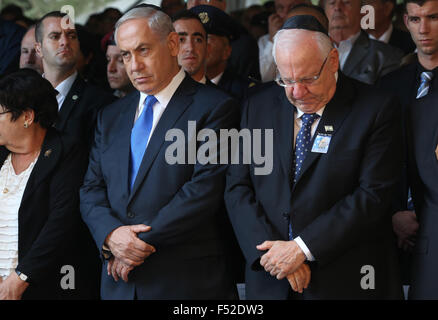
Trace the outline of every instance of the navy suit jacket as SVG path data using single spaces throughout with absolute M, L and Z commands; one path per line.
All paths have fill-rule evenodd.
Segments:
M 409 184 L 411 188 L 415 209 L 420 226 L 416 238 L 416 242 L 412 258 L 411 285 L 409 293 L 409 299 L 438 299 L 438 282 L 436 278 L 436 271 L 438 267 L 438 235 L 436 231 L 438 223 L 438 157 L 437 153 L 438 141 L 438 113 L 436 109 L 438 102 L 438 91 L 433 91 L 424 97 L 415 101 L 407 107 L 406 125 L 407 129 L 408 159 Z
M 139 100 L 139 92 L 133 93 L 105 108 L 99 115 L 94 144 L 91 152 L 89 168 L 81 192 L 81 212 L 99 248 L 104 244 L 104 240 L 111 231 L 123 225 L 144 224 L 152 226 L 151 231 L 139 234 L 140 239 L 154 246 L 157 251 L 147 258 L 143 264 L 130 272 L 128 284 L 122 281 L 116 282 L 106 274 L 103 266 L 101 294 L 103 299 L 132 299 L 136 296 L 140 299 L 226 299 L 237 297 L 227 252 L 231 237 L 227 231 L 227 218 L 222 207 L 226 165 L 206 164 L 168 164 L 165 159 L 166 148 L 173 143 L 164 139 L 169 129 L 178 128 L 188 137 L 188 121 L 196 121 L 197 129 L 210 128 L 218 132 L 220 128 L 233 128 L 238 126 L 238 105 L 230 96 L 217 89 L 196 83 L 187 74 L 167 106 L 151 137 L 132 190 L 128 190 L 128 182 L 131 130 Z M 188 151 L 187 141 L 183 144 Z
M 287 299 L 291 294 L 288 279 L 278 280 L 260 268 L 260 259 L 262 253 L 255 246 L 267 240 L 288 240 L 288 221 L 291 220 L 294 237 L 300 236 L 315 258 L 316 262 L 309 262 L 312 274 L 309 288 L 304 291 L 303 299 L 334 299 L 401 298 L 401 290 L 397 270 L 391 223 L 390 200 L 400 171 L 400 165 L 397 161 L 401 146 L 398 104 L 390 96 L 379 91 L 372 91 L 369 87 L 340 74 L 335 95 L 325 108 L 312 142 L 319 133 L 332 135 L 327 154 L 310 152 L 305 159 L 297 182 L 292 186 L 293 141 L 295 108 L 288 100 L 283 89 L 272 82 L 249 98 L 244 106 L 241 127 L 252 129 L 273 129 L 273 172 L 268 175 L 254 175 L 254 164 L 230 166 L 227 176 L 227 185 L 225 195 L 226 204 L 234 230 L 247 262 L 246 273 L 246 291 L 248 299 Z M 360 285 L 362 275 L 361 268 L 366 265 L 374 266 L 375 273 L 375 290 L 363 290 Z

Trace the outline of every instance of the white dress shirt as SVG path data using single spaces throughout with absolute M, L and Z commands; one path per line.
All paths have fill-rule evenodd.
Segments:
M 24 192 L 29 178 L 36 162 L 38 158 L 33 161 L 26 170 L 16 176 L 11 160 L 11 154 L 9 154 L 0 171 L 0 257 L 0 277 L 4 280 L 14 271 L 18 264 L 18 214 Z
M 274 60 L 273 53 L 273 43 L 270 39 L 269 33 L 265 35 L 260 37 L 258 41 L 259 53 L 259 63 L 261 78 L 262 82 L 268 82 L 276 79 L 277 72 L 277 68 Z
M 148 140 L 147 145 L 162 115 L 175 92 L 185 78 L 185 73 L 182 67 L 180 70 L 166 87 L 158 93 L 154 95 L 157 101 L 153 106 L 153 122 L 151 131 Z M 144 108 L 144 103 L 148 95 L 144 93 L 140 92 L 140 97 L 138 106 L 135 118 L 135 122 L 139 118 Z
M 304 113 L 299 109 L 297 107 L 297 111 L 295 112 L 294 127 L 294 143 L 293 145 L 295 149 L 296 138 L 298 134 L 298 133 L 302 126 L 302 122 L 301 117 Z M 313 261 L 316 260 L 302 239 L 298 236 L 294 240 L 305 254 L 308 261 Z M 316 112 L 319 116 L 313 123 L 311 127 L 311 137 L 313 137 L 315 133 L 325 108 L 325 106 Z M 293 230 L 293 226 L 292 224 L 292 228 Z
M 61 108 L 78 74 L 77 70 L 74 73 L 63 81 L 55 88 L 58 92 L 57 98 L 58 104 L 58 111 L 62 109 Z
M 339 45 L 334 44 L 335 48 L 339 51 L 339 57 L 340 67 L 342 71 L 345 63 L 354 45 L 354 44 L 362 32 L 360 30 L 358 33 L 345 40 L 341 41 L 340 41 Z
M 391 37 L 393 31 L 393 27 L 392 22 L 389 27 L 378 39 L 373 36 L 374 35 L 369 34 L 369 38 L 375 40 L 381 41 L 387 44 L 388 44 Z

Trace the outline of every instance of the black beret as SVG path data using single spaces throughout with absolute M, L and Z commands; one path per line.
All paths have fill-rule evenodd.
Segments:
M 211 34 L 228 37 L 230 41 L 237 39 L 239 36 L 239 32 L 238 34 L 239 27 L 232 17 L 220 9 L 213 6 L 207 5 L 200 5 L 191 8 L 190 11 L 191 11 L 198 15 L 201 21 L 206 29 L 208 34 Z
M 298 15 L 291 17 L 286 20 L 281 29 L 283 30 L 292 29 L 302 29 L 311 31 L 315 31 L 323 33 L 328 36 L 328 32 L 314 16 L 308 15 Z

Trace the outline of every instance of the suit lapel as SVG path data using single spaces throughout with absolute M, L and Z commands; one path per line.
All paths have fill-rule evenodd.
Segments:
M 278 141 L 275 146 L 279 153 L 283 170 L 291 182 L 291 174 L 292 160 L 293 146 L 294 124 L 294 117 L 295 107 L 289 102 L 283 89 L 279 87 L 281 91 L 277 96 L 278 108 L 273 117 L 274 121 L 273 125 L 275 141 Z
M 192 96 L 195 92 L 197 83 L 195 82 L 186 74 L 183 81 L 174 94 L 162 115 L 151 137 L 145 153 L 132 189 L 128 202 L 132 199 L 142 182 L 145 178 L 151 166 L 159 152 L 165 140 L 166 132 L 173 127 L 175 123 L 192 102 L 193 98 Z
M 67 95 L 59 112 L 58 116 L 58 120 L 55 126 L 59 131 L 64 131 L 65 127 L 72 112 L 77 104 L 80 100 L 83 90 L 86 84 L 84 80 L 78 74 L 72 86 Z
M 345 61 L 344 66 L 342 72 L 347 75 L 353 74 L 357 66 L 369 52 L 368 51 L 370 43 L 369 39 L 365 32 L 361 31 L 359 36 L 353 46 L 350 53 Z
M 312 138 L 310 146 L 313 146 L 313 143 L 318 133 L 327 134 L 331 134 L 332 140 L 338 131 L 351 108 L 351 100 L 354 96 L 355 92 L 354 88 L 345 78 L 340 72 L 336 91 L 334 96 L 330 102 L 325 107 L 322 117 Z M 294 187 L 297 185 L 315 161 L 319 159 L 322 153 L 318 153 L 309 151 L 303 163 L 300 174 Z M 333 130 L 327 131 L 325 126 L 331 126 Z
M 122 194 L 129 194 L 129 188 L 130 144 L 131 131 L 134 123 L 135 116 L 139 102 L 140 94 L 138 91 L 132 95 L 126 103 L 126 107 L 122 106 L 121 114 L 117 123 L 114 127 L 115 132 L 117 132 L 115 140 L 111 147 L 117 163 L 120 170 L 120 183 Z
M 30 176 L 23 195 L 22 203 L 27 200 L 28 197 L 32 195 L 35 190 L 48 175 L 49 175 L 59 162 L 63 151 L 62 148 L 62 143 L 58 135 L 54 131 L 48 130 L 40 154 L 33 170 Z

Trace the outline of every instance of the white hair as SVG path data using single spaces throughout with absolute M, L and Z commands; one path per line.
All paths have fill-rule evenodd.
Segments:
M 149 28 L 155 32 L 159 36 L 161 40 L 165 40 L 169 34 L 175 30 L 172 23 L 171 19 L 168 15 L 161 11 L 150 7 L 139 7 L 130 10 L 121 17 L 117 22 L 115 26 L 115 31 L 114 38 L 117 45 L 117 36 L 118 30 L 122 24 L 129 20 L 138 19 L 147 19 Z
M 310 40 L 316 42 L 320 50 L 321 56 L 323 57 L 327 56 L 329 52 L 333 49 L 333 45 L 329 37 L 323 33 L 319 32 L 301 29 L 284 29 L 277 32 L 274 37 L 274 42 L 272 52 L 274 59 L 274 61 L 277 65 L 276 58 L 276 51 L 277 45 L 284 48 L 286 47 L 295 49 L 295 46 L 302 42 L 303 39 Z

